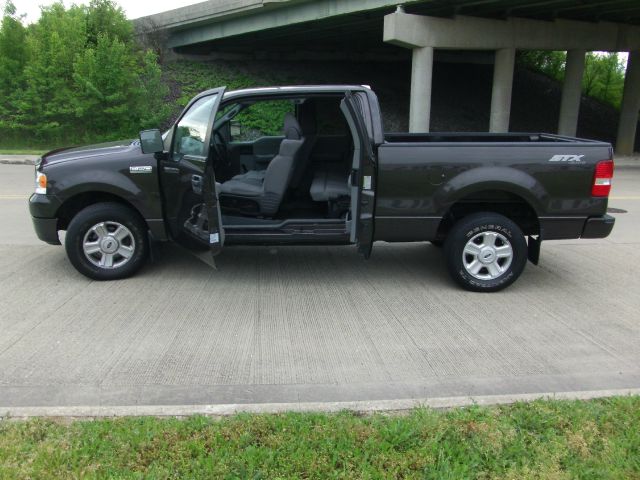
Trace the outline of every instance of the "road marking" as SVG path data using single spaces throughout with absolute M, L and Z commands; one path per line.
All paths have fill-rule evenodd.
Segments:
M 612 196 L 608 198 L 611 200 L 640 200 L 640 196 Z

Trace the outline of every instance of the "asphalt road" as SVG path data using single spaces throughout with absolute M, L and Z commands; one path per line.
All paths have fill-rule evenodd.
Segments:
M 592 390 L 640 387 L 640 168 L 617 169 L 611 207 L 622 209 L 612 236 L 604 240 L 549 242 L 543 245 L 541 266 L 528 265 L 521 279 L 506 291 L 495 294 L 477 294 L 461 291 L 448 278 L 440 251 L 428 244 L 376 244 L 371 260 L 365 261 L 350 247 L 232 247 L 221 254 L 216 271 L 173 246 L 164 246 L 158 259 L 134 278 L 115 282 L 93 282 L 78 274 L 66 260 L 64 249 L 39 242 L 32 231 L 26 200 L 33 187 L 33 167 L 0 164 L 0 407 L 78 405 L 157 405 L 343 401 Z

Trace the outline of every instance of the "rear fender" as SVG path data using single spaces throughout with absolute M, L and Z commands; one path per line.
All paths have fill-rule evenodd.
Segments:
M 478 167 L 464 172 L 452 178 L 441 186 L 435 193 L 433 199 L 435 209 L 442 215 L 446 214 L 453 204 L 476 193 L 495 190 L 507 192 L 523 198 L 533 209 L 538 216 L 543 210 L 543 205 L 548 198 L 548 194 L 544 186 L 529 174 L 511 167 Z

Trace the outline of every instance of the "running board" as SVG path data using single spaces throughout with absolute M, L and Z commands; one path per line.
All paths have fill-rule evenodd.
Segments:
M 328 225 L 341 226 L 344 228 L 345 223 L 344 220 L 338 219 L 287 219 L 277 223 L 255 224 L 247 224 L 227 225 L 223 224 L 224 231 L 237 230 L 276 230 L 289 227 L 308 226 L 312 226 L 316 225 L 320 227 Z

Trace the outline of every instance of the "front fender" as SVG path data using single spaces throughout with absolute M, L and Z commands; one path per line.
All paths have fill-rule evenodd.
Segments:
M 131 179 L 119 173 L 105 171 L 95 170 L 88 172 L 79 172 L 55 181 L 50 181 L 49 183 L 52 193 L 60 197 L 70 198 L 79 194 L 93 191 L 114 194 L 130 201 L 143 194 L 142 189 Z
M 67 162 L 56 164 L 45 170 L 48 180 L 49 193 L 56 196 L 63 202 L 80 194 L 94 193 L 105 193 L 117 196 L 125 200 L 136 208 L 145 219 L 159 219 L 163 218 L 157 171 L 157 163 L 151 163 L 147 157 L 140 156 L 136 158 L 123 158 L 108 162 L 89 161 Z M 151 164 L 151 170 L 142 174 L 131 173 L 131 166 L 147 166 Z

